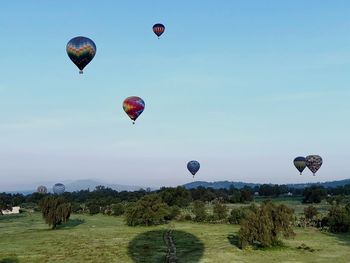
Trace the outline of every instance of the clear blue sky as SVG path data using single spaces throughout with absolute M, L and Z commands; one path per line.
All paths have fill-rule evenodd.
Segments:
M 175 185 L 193 181 L 186 169 L 187 160 L 197 159 L 202 166 L 196 179 L 211 181 L 220 180 L 277 183 L 320 181 L 349 178 L 350 90 L 350 3 L 345 1 L 107 1 L 14 1 L 2 2 L 0 10 L 0 177 L 3 188 L 21 183 L 94 178 L 113 183 L 152 186 Z M 69 39 L 80 34 L 94 40 L 97 46 L 97 54 L 82 76 L 66 55 L 65 46 Z M 291 162 L 296 155 L 320 154 L 325 162 L 315 178 L 307 171 L 300 177 Z M 132 95 L 142 96 L 146 104 L 145 110 L 134 126 L 123 111 L 121 105 L 124 98 Z M 167 27 L 159 41 L 152 31 L 152 25 L 159 22 Z

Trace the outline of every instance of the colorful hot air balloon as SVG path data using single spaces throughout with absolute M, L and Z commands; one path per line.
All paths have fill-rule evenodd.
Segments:
M 191 162 L 190 160 L 187 164 L 187 168 L 193 176 L 193 178 L 200 168 L 200 165 L 198 161 L 192 160 Z
M 153 26 L 153 31 L 158 37 L 158 38 L 163 34 L 165 30 L 165 26 L 162 24 L 158 23 Z
M 123 108 L 126 113 L 130 118 L 132 121 L 133 119 L 133 124 L 134 124 L 136 120 L 141 114 L 144 110 L 145 106 L 145 102 L 139 97 L 135 96 L 131 96 L 131 97 L 126 98 L 123 103 Z
M 47 188 L 44 186 L 41 185 L 37 187 L 37 192 L 42 194 L 46 194 L 47 192 Z
M 298 170 L 300 172 L 300 176 L 301 175 L 306 166 L 306 158 L 304 157 L 296 157 L 294 160 L 294 165 Z
M 59 194 L 57 195 L 63 194 L 65 190 L 65 186 L 61 183 L 58 183 L 53 186 L 53 190 L 54 194 Z
M 319 169 L 322 165 L 323 161 L 321 157 L 317 155 L 310 155 L 306 157 L 306 165 L 310 170 L 313 174 L 315 177 L 315 174 Z
M 79 73 L 81 74 L 83 73 L 83 69 L 89 64 L 94 57 L 96 53 L 96 46 L 94 42 L 90 39 L 85 37 L 79 36 L 70 40 L 67 45 L 66 48 L 67 53 L 69 57 L 72 61 L 79 69 Z

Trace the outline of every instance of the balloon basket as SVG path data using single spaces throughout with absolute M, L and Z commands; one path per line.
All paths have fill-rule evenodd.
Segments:
M 83 74 L 83 71 L 81 70 L 80 69 L 79 74 Z

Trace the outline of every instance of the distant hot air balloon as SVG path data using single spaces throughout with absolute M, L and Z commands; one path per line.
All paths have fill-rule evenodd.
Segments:
M 306 158 L 304 157 L 296 157 L 294 160 L 294 165 L 298 170 L 300 172 L 300 176 L 301 175 L 306 166 Z
M 165 26 L 162 24 L 158 23 L 154 25 L 153 26 L 153 31 L 158 37 L 158 38 L 163 34 L 165 30 Z
M 194 177 L 196 173 L 197 173 L 200 168 L 200 163 L 198 161 L 192 160 L 193 161 L 189 161 L 187 164 L 187 168 L 191 173 L 193 176 Z
M 45 186 L 41 185 L 37 187 L 37 192 L 39 193 L 46 194 L 47 192 L 47 188 Z
M 53 186 L 53 191 L 54 193 L 59 195 L 64 193 L 65 189 L 65 187 L 62 183 L 58 183 Z
M 131 97 L 126 98 L 123 103 L 123 108 L 126 113 L 130 118 L 132 121 L 133 119 L 133 124 L 134 124 L 136 120 L 141 114 L 144 110 L 145 106 L 145 102 L 139 97 L 135 96 L 131 96 Z
M 310 155 L 306 157 L 306 165 L 310 170 L 313 174 L 315 177 L 315 174 L 319 169 L 321 166 L 323 162 L 322 158 L 320 156 L 316 155 Z
M 85 66 L 89 64 L 94 57 L 96 53 L 96 46 L 94 42 L 90 39 L 85 37 L 79 36 L 70 40 L 67 45 L 66 48 L 67 53 L 69 57 L 72 61 L 79 69 L 79 73 L 82 74 L 85 67 Z

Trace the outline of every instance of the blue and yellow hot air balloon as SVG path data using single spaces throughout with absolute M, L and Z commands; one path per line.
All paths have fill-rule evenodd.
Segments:
M 300 157 L 296 157 L 293 162 L 295 167 L 296 167 L 296 169 L 300 172 L 300 176 L 301 175 L 303 171 L 306 167 L 306 158 L 304 157 L 298 156 Z

